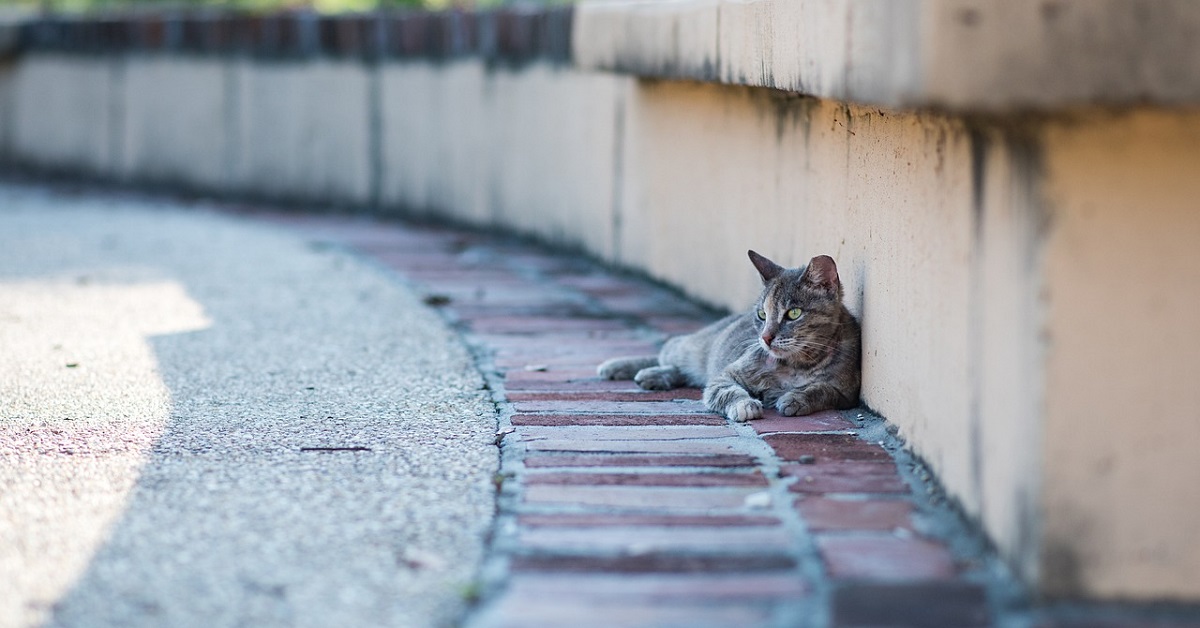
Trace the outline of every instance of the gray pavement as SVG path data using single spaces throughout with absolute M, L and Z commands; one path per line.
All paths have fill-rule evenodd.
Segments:
M 0 619 L 0 626 L 236 626 L 436 626 L 455 622 L 470 592 L 494 506 L 492 481 L 497 465 L 494 410 L 467 353 L 453 334 L 403 286 L 352 257 L 253 222 L 158 201 L 68 196 L 33 187 L 0 186 Z

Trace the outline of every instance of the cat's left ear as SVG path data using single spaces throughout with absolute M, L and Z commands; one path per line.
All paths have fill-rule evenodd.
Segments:
M 767 258 L 750 249 L 748 255 L 761 277 L 763 282 L 766 283 L 781 274 L 785 269 Z
M 812 258 L 803 275 L 801 281 L 835 295 L 840 294 L 841 288 L 836 264 L 830 256 L 822 255 Z

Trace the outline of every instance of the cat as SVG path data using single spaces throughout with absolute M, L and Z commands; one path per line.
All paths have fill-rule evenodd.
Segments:
M 861 379 L 860 366 L 861 329 L 858 323 L 842 302 L 842 288 L 834 259 L 825 255 L 814 257 L 806 267 L 786 269 L 752 250 L 747 255 L 762 278 L 763 290 L 754 308 L 745 313 L 731 315 L 691 334 L 669 338 L 657 356 L 613 358 L 598 366 L 598 374 L 605 379 L 632 379 L 645 390 L 666 390 L 683 386 L 704 387 L 703 399 L 708 409 L 739 422 L 761 418 L 764 403 L 773 405 L 783 416 L 807 415 L 821 410 L 854 408 L 858 403 Z

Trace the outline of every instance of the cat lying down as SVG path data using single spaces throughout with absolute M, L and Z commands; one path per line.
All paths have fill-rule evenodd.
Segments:
M 748 254 L 765 284 L 755 307 L 746 313 L 731 315 L 694 333 L 669 339 L 657 356 L 613 358 L 600 365 L 597 372 L 606 379 L 632 379 L 646 390 L 664 390 L 684 386 L 704 387 L 703 399 L 709 409 L 739 422 L 762 417 L 763 403 L 771 404 L 784 416 L 804 415 L 827 409 L 847 409 L 857 406 L 860 386 L 860 326 L 842 303 L 842 289 L 834 260 L 828 256 L 814 257 L 806 267 L 786 269 L 751 250 Z

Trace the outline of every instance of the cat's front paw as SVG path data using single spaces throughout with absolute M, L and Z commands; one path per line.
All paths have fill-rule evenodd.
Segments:
M 603 379 L 612 380 L 626 380 L 633 379 L 635 375 L 643 366 L 639 361 L 630 358 L 622 357 L 609 359 L 598 366 L 597 371 L 598 375 Z
M 676 370 L 674 367 L 657 366 L 641 369 L 633 378 L 636 384 L 643 389 L 655 391 L 662 390 L 669 390 L 675 388 Z
M 789 393 L 780 397 L 776 403 L 776 408 L 781 415 L 786 416 L 799 416 L 812 414 L 815 410 L 802 394 Z
M 727 413 L 728 418 L 739 422 L 743 422 L 756 419 L 761 418 L 763 406 L 760 400 L 749 398 L 735 401 L 728 406 Z

